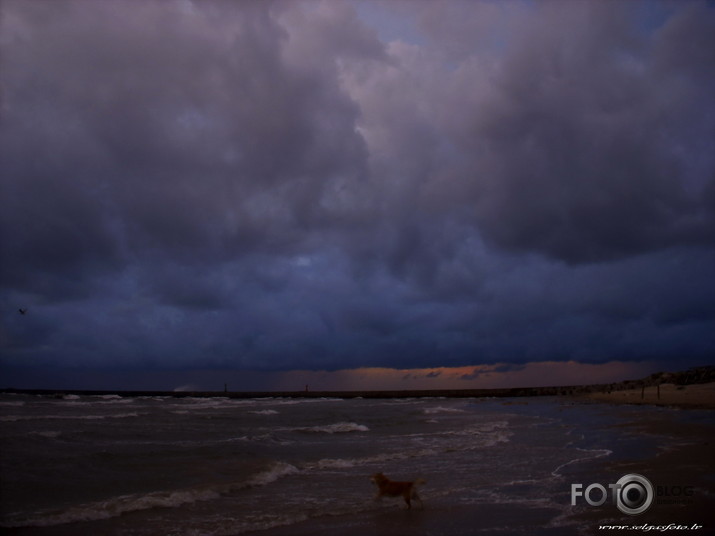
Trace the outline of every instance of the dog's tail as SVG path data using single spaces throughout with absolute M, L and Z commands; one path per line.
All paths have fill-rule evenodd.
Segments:
M 417 478 L 414 482 L 414 486 L 418 486 L 426 484 L 427 482 L 425 479 L 421 478 Z

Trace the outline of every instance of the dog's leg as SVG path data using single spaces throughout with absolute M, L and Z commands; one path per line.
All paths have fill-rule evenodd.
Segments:
M 420 510 L 424 510 L 424 505 L 422 501 L 422 500 L 418 494 L 416 489 L 414 489 L 412 494 L 412 498 L 416 499 L 419 502 L 420 506 Z
M 411 509 L 411 502 L 410 500 L 411 490 L 407 490 L 403 495 L 403 497 L 407 505 L 407 509 Z

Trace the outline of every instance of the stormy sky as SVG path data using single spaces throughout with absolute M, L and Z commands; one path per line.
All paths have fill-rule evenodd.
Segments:
M 647 368 L 673 370 L 715 362 L 715 9 L 710 2 L 420 1 L 48 1 L 0 0 L 0 362 L 1 386 L 46 386 L 51 379 L 87 374 L 144 373 L 181 382 L 180 373 L 222 371 L 278 377 L 291 371 L 428 370 L 422 378 L 437 378 L 453 367 L 463 380 L 533 368 L 539 363 L 595 365 L 649 363 Z

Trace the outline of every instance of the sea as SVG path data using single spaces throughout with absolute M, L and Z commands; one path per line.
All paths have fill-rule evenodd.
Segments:
M 8 534 L 68 534 L 209 536 L 276 533 L 280 527 L 295 535 L 314 523 L 358 520 L 407 510 L 400 498 L 376 500 L 370 476 L 378 471 L 395 480 L 425 479 L 419 490 L 427 513 L 477 507 L 496 514 L 483 532 L 476 523 L 473 533 L 531 534 L 528 524 L 517 520 L 535 515 L 545 533 L 571 534 L 574 523 L 569 486 L 585 472 L 614 459 L 648 455 L 638 432 L 630 433 L 618 424 L 635 418 L 632 413 L 667 411 L 660 408 L 622 408 L 617 412 L 603 404 L 577 404 L 558 398 L 500 399 L 462 398 L 403 398 L 389 399 L 176 397 L 170 396 L 127 397 L 116 395 L 90 396 L 66 395 L 57 397 L 3 393 L 0 397 L 0 528 Z

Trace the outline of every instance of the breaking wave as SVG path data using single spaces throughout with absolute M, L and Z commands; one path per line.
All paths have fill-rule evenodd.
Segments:
M 129 412 L 131 413 L 126 413 L 107 415 L 34 415 L 16 415 L 0 416 L 0 421 L 5 422 L 14 422 L 24 420 L 95 420 L 114 419 L 133 418 L 138 417 L 142 414 L 135 412 Z
M 290 431 L 294 431 L 312 433 L 326 433 L 330 434 L 356 432 L 366 432 L 370 430 L 367 426 L 358 424 L 353 422 L 339 422 L 337 423 L 319 426 L 308 427 L 290 428 L 286 430 Z
M 551 475 L 558 478 L 562 477 L 561 470 L 572 464 L 595 459 L 603 457 L 609 456 L 614 452 L 608 449 L 586 449 L 576 448 L 578 451 L 590 454 L 585 456 L 578 457 L 560 465 L 552 471 Z
M 55 439 L 62 435 L 62 432 L 58 431 L 32 431 L 27 434 L 29 435 L 42 437 L 50 439 Z
M 106 500 L 89 503 L 61 510 L 39 512 L 28 517 L 12 519 L 2 523 L 0 527 L 8 528 L 53 526 L 76 522 L 101 520 L 116 517 L 126 513 L 157 508 L 175 508 L 202 501 L 215 500 L 228 493 L 249 487 L 264 486 L 276 481 L 285 476 L 298 473 L 299 469 L 289 463 L 275 462 L 266 469 L 253 475 L 246 480 L 236 483 L 167 491 L 159 491 L 142 494 L 133 494 L 114 497 Z
M 424 414 L 428 415 L 432 415 L 442 413 L 465 413 L 465 411 L 461 409 L 438 406 L 439 407 L 428 408 L 424 410 Z

